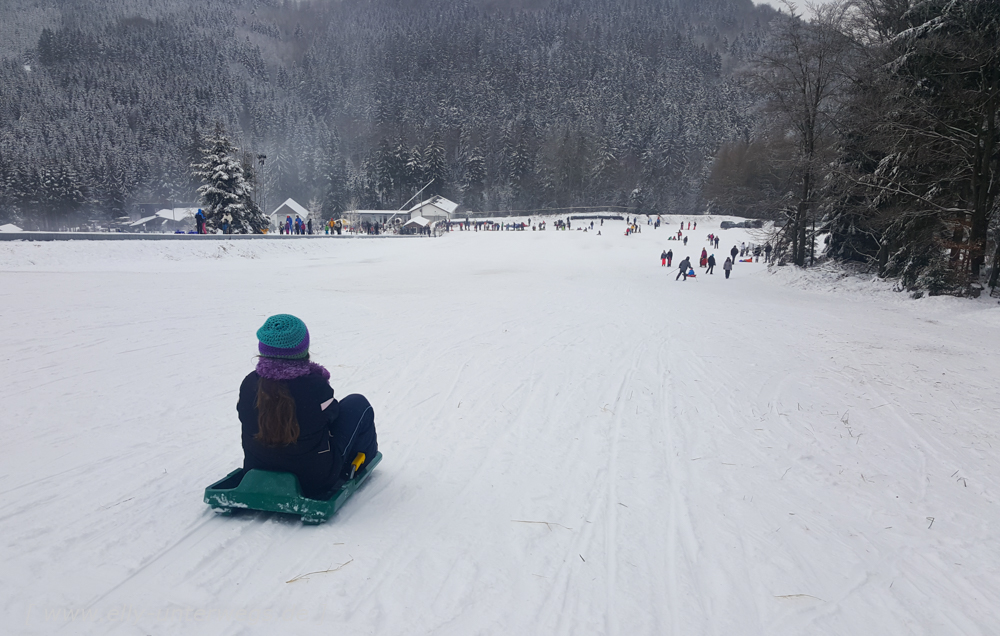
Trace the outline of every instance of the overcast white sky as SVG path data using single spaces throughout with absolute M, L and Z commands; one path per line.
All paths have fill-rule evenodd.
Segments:
M 807 7 L 806 9 L 807 0 L 791 0 L 792 2 L 797 8 L 799 13 L 804 16 L 808 16 L 809 13 Z M 776 8 L 784 9 L 784 5 L 778 0 L 752 0 L 757 4 L 767 4 Z M 828 4 L 834 0 L 808 0 L 809 4 Z

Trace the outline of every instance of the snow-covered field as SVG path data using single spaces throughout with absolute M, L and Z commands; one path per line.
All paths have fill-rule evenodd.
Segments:
M 997 634 L 1000 630 L 1000 307 L 995 300 L 909 299 L 883 283 L 749 263 L 681 283 L 658 260 L 664 247 L 696 258 L 717 223 L 701 218 L 687 248 L 665 240 L 676 224 L 625 238 L 623 221 L 606 222 L 604 231 L 455 233 L 443 238 L 193 242 L 0 243 L 0 632 L 15 634 L 648 634 L 696 635 Z M 361 391 L 375 404 L 383 461 L 370 480 L 330 523 L 310 528 L 293 517 L 257 513 L 217 518 L 202 501 L 203 488 L 242 462 L 235 406 L 239 383 L 254 364 L 256 328 L 272 313 L 295 313 L 311 330 L 313 358 L 329 367 L 338 396 Z M 726 230 L 718 257 L 748 237 L 743 230 Z

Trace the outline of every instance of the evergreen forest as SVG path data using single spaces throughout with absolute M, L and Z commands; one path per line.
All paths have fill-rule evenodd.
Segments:
M 915 293 L 977 295 L 1000 279 L 1000 3 L 995 0 L 847 0 L 822 4 L 806 15 L 754 5 L 750 0 L 141 0 L 7 0 L 0 23 L 0 223 L 51 230 L 137 215 L 156 206 L 205 205 L 247 231 L 258 231 L 267 212 L 290 196 L 326 219 L 354 209 L 399 209 L 416 193 L 445 195 L 472 213 L 507 214 L 605 206 L 640 214 L 715 213 L 775 220 L 770 236 L 779 264 L 857 263 Z M 213 166 L 230 166 L 248 185 L 207 184 Z
M 474 211 L 505 211 L 610 204 L 658 212 L 689 212 L 700 204 L 701 188 L 719 142 L 748 134 L 753 100 L 746 82 L 730 72 L 758 49 L 773 10 L 756 8 L 747 0 L 564 0 L 516 2 L 465 0 L 99 0 L 82 5 L 68 0 L 13 0 L 0 33 L 0 180 L 3 184 L 0 219 L 49 230 L 76 224 L 81 218 L 135 216 L 136 204 L 194 204 L 200 184 L 190 170 L 218 125 L 248 157 L 258 203 L 266 209 L 291 196 L 327 217 L 352 209 L 396 209 L 428 182 L 425 194 L 442 194 Z

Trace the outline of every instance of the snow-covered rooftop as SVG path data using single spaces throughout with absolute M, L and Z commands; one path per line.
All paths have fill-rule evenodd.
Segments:
M 170 219 L 164 219 L 163 217 L 154 214 L 154 215 L 143 218 L 129 224 L 130 227 L 135 227 L 142 226 L 154 221 L 164 222 Z
M 425 227 L 431 223 L 431 221 L 421 216 L 417 216 L 412 218 L 405 223 L 403 227 L 414 226 Z
M 155 215 L 165 219 L 176 221 L 182 221 L 195 216 L 199 208 L 173 208 L 171 209 L 162 209 L 156 212 Z
M 276 208 L 269 216 L 274 217 L 278 215 L 283 216 L 291 216 L 288 212 L 282 210 L 287 207 L 291 209 L 292 213 L 297 215 L 304 219 L 311 213 L 308 210 L 293 199 L 289 198 Z
M 450 216 L 458 208 L 458 204 L 447 199 L 441 196 L 436 195 L 425 200 L 410 208 L 409 212 L 419 211 L 423 206 L 432 205 L 444 211 Z

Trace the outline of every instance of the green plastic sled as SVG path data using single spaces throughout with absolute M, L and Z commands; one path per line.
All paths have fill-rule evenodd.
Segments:
M 291 473 L 254 469 L 247 471 L 241 468 L 234 471 L 205 489 L 204 501 L 217 513 L 227 515 L 237 508 L 285 513 L 299 515 L 304 524 L 320 524 L 334 515 L 365 481 L 382 458 L 381 452 L 377 452 L 374 458 L 350 480 L 346 482 L 327 499 L 311 499 L 303 496 L 297 477 Z

